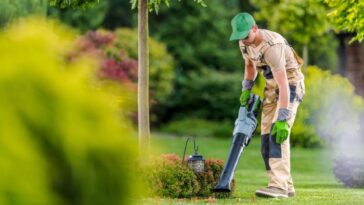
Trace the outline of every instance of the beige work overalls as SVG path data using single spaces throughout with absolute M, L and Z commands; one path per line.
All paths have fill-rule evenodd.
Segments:
M 275 136 L 270 135 L 273 123 L 276 121 L 279 108 L 278 101 L 279 90 L 276 82 L 273 78 L 272 72 L 269 66 L 264 62 L 264 54 L 267 49 L 276 44 L 284 44 L 288 45 L 284 39 L 280 38 L 275 38 L 269 41 L 263 41 L 263 45 L 260 50 L 257 58 L 248 58 L 253 61 L 257 69 L 262 73 L 266 80 L 264 91 L 264 97 L 262 109 L 261 126 L 261 133 L 262 137 L 261 146 L 261 151 L 265 164 L 269 180 L 268 186 L 280 188 L 289 192 L 295 192 L 290 171 L 290 148 L 289 137 L 281 144 L 275 143 Z M 293 125 L 298 107 L 303 98 L 305 90 L 304 85 L 304 77 L 300 69 L 303 61 L 295 52 L 292 47 L 291 49 L 299 66 L 294 68 L 285 68 L 286 70 L 289 84 L 290 93 L 288 109 L 292 112 L 287 122 L 291 130 Z M 241 51 L 249 57 L 249 55 L 245 46 L 241 46 Z

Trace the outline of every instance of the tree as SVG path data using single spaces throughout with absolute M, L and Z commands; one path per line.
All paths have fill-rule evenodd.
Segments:
M 140 150 L 148 155 L 149 151 L 149 140 L 150 136 L 149 117 L 149 104 L 148 95 L 149 79 L 148 38 L 149 34 L 148 27 L 148 11 L 151 12 L 156 11 L 154 12 L 158 14 L 160 4 L 164 4 L 169 6 L 169 0 L 131 0 L 132 8 L 138 7 L 138 122 L 139 136 Z M 56 6 L 63 8 L 67 7 L 80 8 L 87 8 L 94 5 L 99 0 L 51 0 L 50 3 L 51 5 Z M 203 0 L 192 0 L 199 5 L 206 7 L 206 5 Z
M 233 0 L 227 1 L 213 1 L 209 2 L 209 6 L 205 8 L 196 7 L 194 2 L 190 1 L 176 2 L 171 2 L 170 8 L 161 8 L 158 15 L 154 15 L 150 17 L 150 29 L 151 35 L 161 40 L 167 44 L 169 50 L 174 56 L 176 60 L 178 69 L 181 76 L 185 77 L 188 72 L 193 71 L 200 70 L 204 67 L 211 69 L 223 71 L 234 71 L 241 70 L 242 66 L 242 59 L 236 42 L 229 41 L 231 26 L 230 24 L 231 18 L 239 12 L 237 1 Z
M 329 27 L 329 23 L 326 14 L 326 8 L 322 0 L 284 0 L 280 1 L 274 0 L 263 1 L 255 0 L 251 0 L 252 4 L 257 6 L 260 10 L 254 14 L 258 20 L 264 20 L 267 22 L 268 28 L 283 34 L 289 38 L 303 46 L 303 57 L 305 61 L 305 65 L 307 65 L 308 59 L 308 44 L 315 38 L 322 37 L 324 33 L 328 31 Z
M 82 9 L 90 8 L 99 3 L 100 0 L 49 0 L 49 4 L 52 6 L 63 8 L 69 7 L 76 8 L 84 8 Z
M 338 35 L 340 42 L 341 74 L 345 75 L 355 86 L 357 94 L 364 96 L 364 60 L 363 56 L 364 52 L 364 48 L 362 40 L 364 39 L 364 2 L 361 0 L 325 0 L 325 1 L 331 9 L 328 13 L 328 16 L 336 31 L 340 32 Z M 347 39 L 351 39 L 348 44 Z
M 86 32 L 90 30 L 95 30 L 101 27 L 111 30 L 122 27 L 135 27 L 137 23 L 137 12 L 130 9 L 130 0 L 103 0 L 99 2 L 99 3 L 85 9 L 77 9 L 70 7 L 63 8 L 57 7 L 50 7 L 48 10 L 48 16 L 53 17 L 59 18 L 61 21 L 70 25 L 81 31 L 82 33 Z
M 60 8 L 62 7 L 55 7 L 53 6 L 48 9 L 48 17 L 60 19 L 64 23 L 70 25 L 83 33 L 84 33 L 90 30 L 95 30 L 100 27 L 107 15 L 109 6 L 109 1 L 103 0 L 91 7 L 83 9 L 78 9 L 70 7 Z
M 0 3 L 0 28 L 5 26 L 9 23 L 16 19 L 20 17 L 24 17 L 32 14 L 45 15 L 46 13 L 47 8 L 47 4 L 45 0 L 1 0 Z
M 138 3 L 138 122 L 139 136 L 140 150 L 148 155 L 150 148 L 149 149 L 150 143 L 149 141 L 150 135 L 149 106 L 148 93 L 149 82 L 148 81 L 149 76 L 148 53 L 148 38 L 149 34 L 148 29 L 148 11 L 153 12 L 154 10 L 157 14 L 159 10 L 159 5 L 162 3 L 169 5 L 169 0 L 152 0 L 148 2 L 148 0 L 132 0 L 131 2 L 134 9 Z M 203 0 L 193 0 L 202 6 L 206 6 Z
M 337 30 L 344 30 L 350 32 L 356 32 L 356 35 L 352 38 L 351 42 L 356 40 L 360 42 L 364 39 L 364 1 L 358 0 L 324 0 L 332 10 L 328 14 L 331 21 Z

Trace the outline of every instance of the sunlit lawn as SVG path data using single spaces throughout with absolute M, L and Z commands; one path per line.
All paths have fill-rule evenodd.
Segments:
M 324 205 L 339 204 L 351 205 L 352 204 L 364 204 L 364 189 L 354 189 L 342 187 L 336 180 L 331 169 L 332 165 L 332 155 L 328 150 L 292 148 L 291 153 L 291 159 L 292 173 L 296 189 L 296 197 L 285 199 L 271 199 L 257 198 L 255 195 L 255 189 L 266 186 L 267 178 L 265 174 L 264 165 L 260 153 L 260 139 L 256 136 L 243 154 L 240 160 L 235 176 L 237 187 L 232 198 L 226 199 L 195 199 L 146 198 L 138 202 L 140 204 L 320 204 Z M 197 143 L 199 146 L 199 152 L 207 158 L 216 158 L 225 160 L 230 144 L 230 139 L 202 138 L 198 138 Z M 180 157 L 183 153 L 184 143 L 186 138 L 169 136 L 158 134 L 153 134 L 152 145 L 154 154 L 167 153 L 177 153 Z M 187 151 L 187 155 L 193 153 L 192 148 L 193 143 L 190 143 L 190 147 Z

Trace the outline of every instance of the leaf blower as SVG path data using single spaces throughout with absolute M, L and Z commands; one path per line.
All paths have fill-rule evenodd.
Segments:
M 259 96 L 254 94 L 251 94 L 246 106 L 240 106 L 238 117 L 235 122 L 235 126 L 233 132 L 233 140 L 231 145 L 229 154 L 220 177 L 218 184 L 214 187 L 213 192 L 231 192 L 231 183 L 237 165 L 240 157 L 242 153 L 245 148 L 249 143 L 256 130 L 257 126 L 257 117 L 261 104 L 261 100 Z

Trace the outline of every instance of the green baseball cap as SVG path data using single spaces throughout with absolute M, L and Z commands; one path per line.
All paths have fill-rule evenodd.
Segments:
M 247 37 L 253 25 L 255 25 L 255 21 L 253 17 L 248 13 L 247 13 L 243 12 L 245 13 L 240 13 L 235 16 L 232 20 L 231 22 L 232 30 L 233 30 L 230 38 L 230 41 L 236 40 L 243 39 Z

